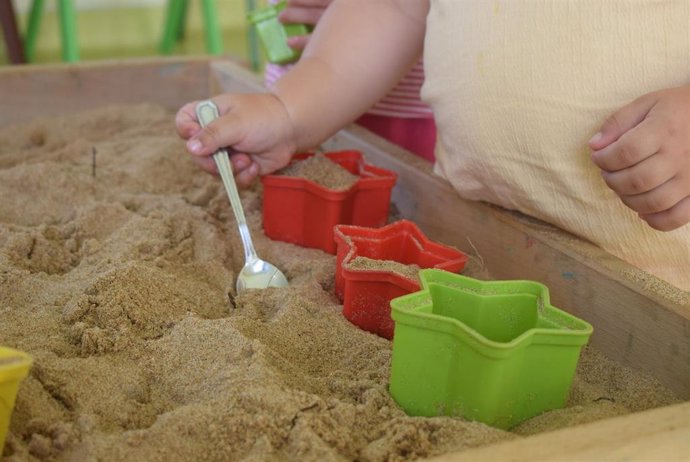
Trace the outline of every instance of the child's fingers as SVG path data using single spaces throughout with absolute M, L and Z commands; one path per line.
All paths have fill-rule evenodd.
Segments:
M 284 24 L 299 24 L 316 25 L 322 16 L 326 6 L 315 5 L 317 6 L 287 6 L 279 15 L 279 20 Z
M 250 166 L 236 173 L 235 180 L 239 188 L 248 188 L 252 183 L 258 175 L 259 171 L 259 167 L 256 163 L 252 163 Z
M 254 180 L 258 175 L 259 168 L 257 164 L 253 162 L 249 156 L 241 153 L 237 153 L 230 156 L 234 175 L 237 186 L 241 189 L 249 187 Z M 206 172 L 218 175 L 218 169 L 212 156 L 192 156 L 193 161 Z
M 230 156 L 231 161 L 236 183 L 239 189 L 249 187 L 258 174 L 259 169 L 257 164 L 253 162 L 249 156 L 245 154 L 238 153 Z M 192 160 L 205 171 L 218 176 L 218 169 L 212 156 L 192 156 Z
M 212 174 L 217 175 L 218 173 L 216 165 L 214 160 L 212 157 L 208 156 L 205 157 L 191 156 L 192 160 L 200 167 L 205 171 Z
M 245 169 L 249 167 L 253 163 L 249 155 L 242 153 L 233 153 L 230 157 L 231 162 L 233 171 L 236 174 Z
M 273 151 L 269 155 L 269 153 L 260 154 L 251 156 L 253 161 L 257 168 L 257 174 L 261 176 L 271 174 L 283 168 L 288 165 L 292 157 L 291 150 L 282 149 Z
M 288 37 L 287 42 L 288 46 L 294 49 L 299 50 L 303 50 L 306 46 L 312 35 L 301 35 L 299 36 L 294 36 Z
M 652 214 L 662 212 L 670 209 L 684 199 L 687 195 L 681 181 L 678 177 L 674 177 L 660 186 L 648 192 L 634 195 L 622 195 L 621 199 L 625 205 L 641 214 Z
M 620 195 L 634 195 L 644 193 L 652 190 L 662 185 L 674 177 L 678 171 L 678 167 L 669 157 L 662 153 L 657 153 L 633 166 L 622 170 L 612 172 L 602 171 L 602 176 L 608 187 Z
M 640 217 L 647 222 L 649 226 L 660 231 L 671 231 L 680 227 L 686 225 L 690 222 L 690 197 L 687 197 L 672 207 L 672 208 L 659 213 L 649 214 L 640 214 Z
M 242 137 L 242 129 L 237 117 L 232 114 L 225 114 L 205 127 L 189 139 L 186 144 L 187 148 L 193 155 L 200 156 L 208 156 L 212 154 L 222 147 L 231 146 L 239 142 Z
M 287 0 L 288 7 L 303 7 L 320 8 L 324 9 L 334 0 Z
M 639 98 L 617 111 L 606 120 L 598 132 L 590 139 L 589 144 L 590 148 L 596 151 L 602 149 L 620 138 L 623 134 L 637 125 L 644 119 L 657 102 L 657 94 L 651 93 Z
M 195 109 L 197 102 L 189 103 L 180 108 L 176 114 L 175 120 L 175 124 L 178 135 L 183 139 L 187 139 L 193 136 L 201 130 L 201 128 L 197 121 L 195 113 Z
M 218 148 L 223 146 L 218 144 L 214 141 L 216 134 L 209 134 L 208 131 L 213 132 L 217 132 L 220 126 L 227 124 L 227 122 L 219 123 L 219 119 L 230 118 L 224 115 L 231 111 L 232 105 L 232 96 L 223 94 L 211 99 L 217 105 L 221 117 L 205 128 L 201 127 L 197 119 L 196 112 L 196 107 L 199 101 L 195 101 L 184 105 L 176 114 L 176 126 L 178 133 L 183 139 L 187 139 L 187 148 L 189 152 L 195 155 L 207 156 L 214 153 Z M 210 125 L 217 126 L 209 130 Z
M 616 141 L 599 150 L 594 151 L 591 156 L 593 162 L 601 169 L 608 172 L 614 172 L 631 167 L 648 158 L 658 152 L 661 147 L 662 141 L 659 134 L 664 133 L 664 129 L 660 126 L 661 122 L 653 118 L 648 118 L 641 122 L 637 126 L 618 137 Z

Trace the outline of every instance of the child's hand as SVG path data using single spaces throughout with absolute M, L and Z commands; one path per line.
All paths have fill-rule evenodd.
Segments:
M 202 129 L 197 120 L 195 110 L 197 102 L 188 103 L 179 110 L 176 116 L 176 125 L 179 136 L 187 140 L 186 146 L 194 161 L 208 172 L 217 173 L 214 161 L 211 156 L 221 147 L 227 147 L 232 154 L 230 158 L 237 183 L 240 188 L 249 186 L 257 175 L 269 174 L 287 165 L 295 148 L 293 127 L 289 117 L 282 103 L 275 95 L 266 93 L 256 94 L 224 94 L 211 98 L 219 108 L 220 117 L 208 126 Z
M 589 146 L 593 151 L 592 160 L 602 171 L 603 178 L 607 185 L 619 195 L 624 204 L 633 210 L 654 229 L 668 232 L 690 222 L 690 85 L 655 92 L 642 96 L 613 114 L 590 141 Z
M 285 24 L 303 24 L 315 26 L 320 19 L 325 10 L 332 0 L 287 0 L 287 6 L 279 15 L 279 20 Z M 304 49 L 311 36 L 309 35 L 288 37 L 287 43 L 291 48 L 298 49 Z

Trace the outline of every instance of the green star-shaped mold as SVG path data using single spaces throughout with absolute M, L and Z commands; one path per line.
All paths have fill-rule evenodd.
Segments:
M 476 420 L 501 428 L 509 428 L 522 421 L 549 409 L 559 408 L 565 404 L 582 346 L 586 344 L 592 332 L 591 325 L 551 305 L 547 286 L 533 281 L 482 281 L 436 269 L 429 269 L 419 272 L 423 290 L 391 300 L 395 330 L 390 390 L 394 398 L 408 414 L 428 416 L 447 415 Z

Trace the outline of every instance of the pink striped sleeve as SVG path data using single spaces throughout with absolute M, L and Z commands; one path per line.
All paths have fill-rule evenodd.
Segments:
M 405 118 L 431 118 L 433 115 L 431 108 L 421 101 L 420 94 L 421 88 L 424 82 L 424 74 L 422 62 L 421 61 L 416 64 L 386 96 L 369 110 L 368 113 L 376 115 Z
M 368 112 L 369 114 L 392 117 L 407 118 L 429 118 L 433 117 L 431 109 L 420 98 L 420 93 L 422 85 L 424 81 L 424 73 L 421 61 L 414 66 L 382 100 L 372 106 Z M 285 66 L 268 63 L 265 68 L 264 77 L 266 87 L 271 87 L 278 80 L 289 71 L 291 65 Z

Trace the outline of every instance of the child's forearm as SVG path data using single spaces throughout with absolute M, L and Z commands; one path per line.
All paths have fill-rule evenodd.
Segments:
M 273 91 L 284 105 L 293 124 L 298 149 L 308 149 L 317 145 L 364 112 L 388 91 L 418 59 L 422 51 L 428 0 L 335 0 L 321 19 L 299 63 L 277 83 Z

